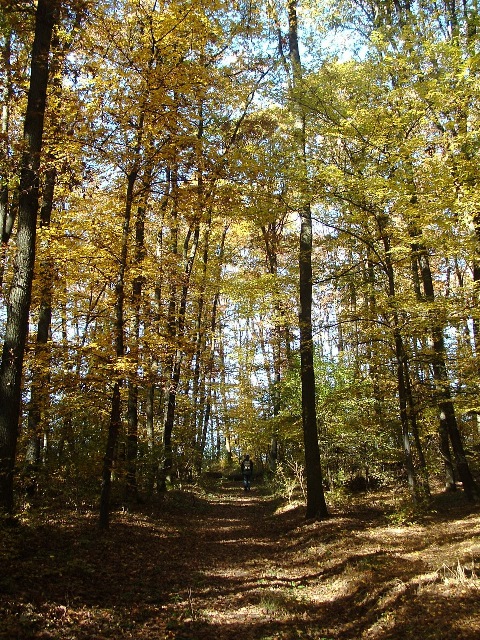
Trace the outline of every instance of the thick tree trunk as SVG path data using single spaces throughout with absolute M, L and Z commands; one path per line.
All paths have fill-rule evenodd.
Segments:
M 300 304 L 299 315 L 302 401 L 302 417 L 305 457 L 307 503 L 306 518 L 324 518 L 329 516 L 325 500 L 318 439 L 315 392 L 314 351 L 312 328 L 312 296 L 313 292 L 312 271 L 312 244 L 313 234 L 310 202 L 306 202 L 300 212 L 301 222 L 299 244 L 299 286 Z M 293 78 L 293 89 L 297 89 L 301 79 L 301 63 L 298 40 L 297 0 L 288 0 L 289 38 L 289 47 Z M 302 162 L 306 164 L 305 149 L 305 116 L 302 109 L 298 115 L 301 120 L 301 138 L 299 142 L 299 150 L 302 155 Z M 306 165 L 304 173 L 306 177 Z
M 54 0 L 38 0 L 36 14 L 34 40 L 32 50 L 31 73 L 24 129 L 25 150 L 23 154 L 20 173 L 17 248 L 14 273 L 7 306 L 7 320 L 0 372 L 0 509 L 9 512 L 13 512 L 13 480 L 21 402 L 21 384 L 25 345 L 28 332 L 28 322 L 35 257 L 36 228 L 38 207 L 38 175 L 42 146 L 46 100 L 49 73 L 48 64 L 53 28 L 58 15 L 58 2 Z
M 306 518 L 322 518 L 329 517 L 324 495 L 318 438 L 315 392 L 314 354 L 311 317 L 312 307 L 312 269 L 311 260 L 312 238 L 312 223 L 309 205 L 302 213 L 300 237 L 300 310 L 299 315 L 300 337 L 301 372 L 302 406 L 302 419 L 304 440 L 307 498 Z

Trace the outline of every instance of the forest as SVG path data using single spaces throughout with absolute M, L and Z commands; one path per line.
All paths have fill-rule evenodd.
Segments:
M 203 637 L 261 639 L 416 638 L 413 594 L 426 593 L 422 638 L 477 638 L 480 616 L 475 612 L 480 554 L 480 170 L 480 17 L 476 0 L 228 0 L 0 0 L 0 342 L 0 536 L 5 543 L 0 560 L 8 570 L 0 581 L 0 602 L 6 613 L 0 639 L 170 638 L 199 640 Z M 225 551 L 208 547 L 208 541 L 237 542 L 223 575 L 210 576 L 216 604 L 206 586 L 205 567 L 226 562 Z M 254 460 L 253 494 L 242 493 L 240 463 L 246 453 Z M 261 593 L 254 602 L 247 592 L 249 552 L 252 574 Z M 154 556 L 161 558 L 164 589 L 155 582 Z M 31 578 L 49 595 L 40 603 L 32 592 Z M 409 568 L 394 569 L 407 544 Z M 55 591 L 55 584 L 71 584 L 71 597 Z M 317 589 L 321 571 L 326 594 L 323 605 Z M 449 598 L 450 605 L 436 622 L 434 612 Z M 247 518 L 249 534 L 241 534 L 241 518 Z M 248 551 L 245 535 L 257 543 Z M 240 590 L 246 599 L 232 605 Z

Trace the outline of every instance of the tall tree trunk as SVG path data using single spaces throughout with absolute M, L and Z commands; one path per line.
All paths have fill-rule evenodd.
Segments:
M 408 415 L 409 421 L 418 460 L 418 472 L 419 494 L 422 500 L 429 500 L 431 496 L 428 474 L 428 469 L 421 441 L 418 427 L 416 407 L 412 388 L 409 361 L 404 350 L 403 359 L 404 373 L 406 397 L 407 397 Z
M 50 375 L 50 350 L 48 345 L 51 329 L 52 305 L 52 294 L 54 271 L 52 256 L 47 255 L 41 262 L 39 271 L 40 291 L 40 300 L 35 351 L 35 365 L 32 377 L 30 402 L 27 425 L 28 435 L 28 441 L 26 453 L 26 467 L 27 485 L 31 494 L 35 489 L 35 478 L 41 458 L 41 431 L 46 426 L 41 424 L 45 417 L 49 397 Z M 46 171 L 43 192 L 43 203 L 40 214 L 40 220 L 41 228 L 48 229 L 50 225 L 56 176 L 55 167 Z
M 153 493 L 157 466 L 155 462 L 156 458 L 155 433 L 155 395 L 156 385 L 152 380 L 148 385 L 146 392 L 145 408 L 146 418 L 147 443 L 148 447 L 148 464 L 146 474 L 146 491 L 148 496 L 151 497 Z
M 393 310 L 391 314 L 391 319 L 393 331 L 395 348 L 395 358 L 397 377 L 400 417 L 402 432 L 402 438 L 405 466 L 407 472 L 408 482 L 414 502 L 421 502 L 425 496 L 421 492 L 426 488 L 418 482 L 414 461 L 411 448 L 411 435 L 412 429 L 409 417 L 408 404 L 407 383 L 405 378 L 407 367 L 405 360 L 405 352 L 402 335 L 400 329 L 400 322 L 397 311 Z M 377 221 L 385 252 L 385 268 L 388 284 L 388 297 L 393 301 L 396 295 L 395 273 L 391 259 L 391 243 L 387 228 L 387 215 L 378 215 Z
M 202 447 L 203 419 L 205 404 L 205 399 L 206 373 L 204 372 L 201 379 L 202 365 L 207 349 L 207 341 L 204 328 L 204 319 L 205 297 L 207 278 L 207 268 L 210 251 L 210 239 L 212 223 L 212 215 L 210 210 L 208 216 L 203 242 L 202 273 L 202 280 L 200 293 L 198 302 L 196 326 L 195 351 L 193 358 L 193 373 L 192 396 L 194 408 L 194 436 L 192 438 L 195 450 L 195 466 L 198 473 L 201 473 L 203 452 Z
M 200 230 L 199 218 L 191 226 L 184 241 L 184 265 L 183 284 L 178 309 L 178 322 L 171 316 L 170 323 L 173 332 L 174 342 L 171 346 L 173 354 L 173 367 L 171 371 L 168 394 L 166 420 L 165 418 L 164 437 L 165 457 L 163 471 L 163 491 L 166 487 L 166 482 L 171 480 L 171 476 L 173 464 L 172 438 L 176 409 L 176 398 L 179 384 L 184 353 L 179 348 L 173 349 L 174 344 L 183 340 L 185 333 L 185 325 L 187 302 L 191 276 L 197 252 Z M 174 294 L 172 289 L 171 307 L 174 308 L 173 299 Z
M 281 408 L 281 398 L 280 387 L 282 371 L 282 344 L 288 334 L 288 328 L 285 321 L 285 311 L 282 304 L 278 301 L 275 302 L 275 321 L 273 331 L 272 352 L 273 350 L 273 368 L 274 379 L 271 385 L 270 383 L 272 399 L 273 419 L 279 415 Z M 275 286 L 278 286 L 276 280 L 278 276 L 278 248 L 280 240 L 280 235 L 284 226 L 283 221 L 277 226 L 276 222 L 269 223 L 268 226 L 262 226 L 262 234 L 264 241 L 269 273 L 273 275 L 275 279 Z M 271 437 L 270 445 L 268 455 L 268 464 L 271 471 L 275 471 L 278 455 L 278 434 L 275 429 Z M 289 346 L 284 345 L 285 353 Z
M 138 391 L 137 372 L 139 361 L 140 321 L 140 312 L 142 292 L 144 277 L 140 274 L 135 277 L 133 284 L 132 303 L 134 311 L 134 329 L 132 339 L 131 358 L 135 370 L 130 376 L 128 388 L 127 423 L 127 453 L 126 494 L 128 498 L 138 499 L 138 492 L 136 475 L 137 471 L 138 441 Z M 138 209 L 135 227 L 135 255 L 134 259 L 135 267 L 141 271 L 141 267 L 145 254 L 144 240 L 145 236 L 145 206 L 141 205 Z
M 58 18 L 59 3 L 55 0 L 38 0 L 35 21 L 35 33 L 32 52 L 30 81 L 24 129 L 25 150 L 22 157 L 19 190 L 18 229 L 16 243 L 15 271 L 8 300 L 6 329 L 0 371 L 0 509 L 10 513 L 14 510 L 13 481 L 21 402 L 21 384 L 25 345 L 28 333 L 28 322 L 35 258 L 36 227 L 38 208 L 38 174 L 42 147 L 47 90 L 49 74 L 49 56 L 54 24 Z
M 177 290 L 176 273 L 169 272 L 169 298 L 166 322 L 168 349 L 165 368 L 165 377 L 167 385 L 165 389 L 166 407 L 163 429 L 163 460 L 160 467 L 157 485 L 158 491 L 162 492 L 166 490 L 168 481 L 170 477 L 173 462 L 171 440 L 175 413 L 176 397 L 178 382 L 174 379 L 177 360 L 177 328 L 176 323 L 177 301 Z M 178 184 L 177 167 L 168 171 L 167 180 L 172 196 L 172 206 L 170 226 L 170 253 L 174 262 L 178 255 Z M 178 381 L 181 372 L 178 368 Z
M 443 332 L 443 327 L 439 325 L 436 319 L 432 317 L 431 332 L 431 345 L 433 349 L 432 364 L 436 393 L 438 400 L 440 425 L 445 425 L 450 438 L 456 466 L 467 499 L 472 501 L 480 497 L 480 492 L 471 472 L 465 452 L 456 417 L 454 405 L 452 400 L 450 383 L 446 363 L 445 346 Z M 421 279 L 423 286 L 425 298 L 428 302 L 433 302 L 435 297 L 433 282 L 427 251 L 423 246 L 416 243 L 413 247 L 419 264 Z
M 115 354 L 118 359 L 123 358 L 125 354 L 124 329 L 125 271 L 126 273 L 131 215 L 134 193 L 134 187 L 138 173 L 138 163 L 135 162 L 134 167 L 128 175 L 120 259 L 115 289 L 115 323 L 114 327 L 115 337 Z M 111 480 L 115 453 L 121 422 L 121 395 L 120 391 L 124 382 L 123 377 L 119 377 L 114 384 L 112 395 L 110 416 L 106 448 L 103 462 L 100 504 L 99 525 L 100 529 L 107 529 L 109 525 L 111 486 Z
M 374 356 L 374 343 L 369 341 L 367 349 L 367 356 L 369 372 L 372 382 L 373 387 L 374 409 L 379 426 L 382 432 L 385 426 L 385 422 L 383 406 L 383 400 L 380 385 L 380 374 L 377 360 Z M 375 293 L 375 275 L 373 258 L 371 250 L 369 248 L 367 258 L 366 281 L 370 295 L 366 296 L 366 311 L 368 320 L 373 322 L 378 315 L 377 308 L 377 303 Z M 339 323 L 339 328 L 341 327 L 341 323 Z
M 217 313 L 220 296 L 220 292 L 217 288 L 213 300 L 210 318 L 209 335 L 209 339 L 204 341 L 204 350 L 206 354 L 207 360 L 203 376 L 203 392 L 200 399 L 201 410 L 199 413 L 199 419 L 198 456 L 198 469 L 201 470 L 207 441 L 207 433 L 209 421 L 211 413 L 212 395 L 213 395 L 212 386 L 215 358 L 215 339 L 217 323 Z M 223 258 L 225 242 L 229 226 L 225 225 L 222 233 L 219 251 L 219 260 Z
M 115 382 L 112 394 L 111 409 L 108 434 L 103 465 L 102 472 L 102 485 L 100 502 L 99 521 L 99 525 L 101 529 L 108 529 L 110 518 L 111 479 L 115 454 L 115 450 L 121 423 L 121 406 L 120 387 L 121 381 Z
M 8 221 L 10 212 L 9 205 L 9 180 L 10 176 L 9 163 L 11 150 L 10 149 L 10 105 L 13 93 L 12 86 L 12 71 L 11 62 L 12 40 L 12 34 L 10 26 L 8 22 L 4 26 L 5 31 L 4 36 L 4 44 L 2 50 L 2 60 L 5 78 L 1 94 L 0 101 L 2 105 L 0 149 L 3 155 L 3 158 L 0 165 L 0 237 L 1 245 L 0 268 L 0 292 L 2 288 L 6 257 L 6 248 L 10 234 L 7 234 L 7 227 L 10 226 Z
M 305 457 L 307 501 L 306 518 L 322 518 L 329 517 L 324 495 L 317 426 L 315 391 L 314 350 L 312 328 L 312 297 L 313 293 L 312 270 L 312 247 L 313 237 L 311 207 L 309 202 L 305 202 L 300 211 L 301 222 L 299 244 L 299 286 L 300 304 L 299 315 L 302 401 L 302 417 Z M 298 39 L 297 0 L 288 0 L 289 44 L 290 59 L 292 67 L 294 91 L 299 89 L 302 73 Z M 301 137 L 299 144 L 304 170 L 304 179 L 307 175 L 306 164 L 305 116 L 302 109 L 297 109 L 297 114 L 301 119 Z

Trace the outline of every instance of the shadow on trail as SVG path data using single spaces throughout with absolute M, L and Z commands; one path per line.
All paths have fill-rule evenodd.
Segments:
M 135 512 L 113 514 L 110 532 L 100 536 L 93 514 L 60 513 L 38 526 L 23 526 L 11 532 L 0 558 L 2 569 L 0 579 L 0 640 L 119 640 L 237 640 L 326 640 L 334 638 L 376 640 L 398 639 L 473 640 L 480 636 L 480 618 L 474 614 L 479 591 L 423 588 L 418 578 L 432 569 L 421 556 L 407 556 L 406 551 L 425 549 L 433 538 L 412 537 L 406 550 L 401 540 L 384 540 L 381 546 L 372 547 L 385 528 L 385 520 L 374 510 L 351 511 L 323 522 L 305 523 L 302 507 L 277 511 L 278 502 L 255 491 L 244 494 L 239 485 L 230 485 L 205 496 L 172 491 L 154 506 L 144 506 Z M 443 613 L 440 627 L 435 613 L 441 605 Z M 461 529 L 454 535 L 460 539 Z M 478 527 L 478 518 L 471 522 Z

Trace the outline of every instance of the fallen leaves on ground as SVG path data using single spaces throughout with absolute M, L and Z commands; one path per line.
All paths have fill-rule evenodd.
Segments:
M 22 517 L 19 526 L 0 529 L 3 540 L 0 552 L 0 640 L 233 640 L 240 637 L 244 640 L 392 640 L 396 639 L 473 640 L 480 636 L 480 512 L 460 495 L 443 508 L 442 496 L 437 497 L 437 510 L 414 525 L 392 525 L 378 505 L 387 503 L 388 495 L 356 497 L 333 510 L 331 519 L 319 522 L 305 522 L 303 506 L 285 505 L 255 489 L 246 496 L 235 483 L 219 484 L 214 491 L 169 492 L 158 504 L 114 513 L 108 533 L 98 532 L 95 512 L 54 511 Z

